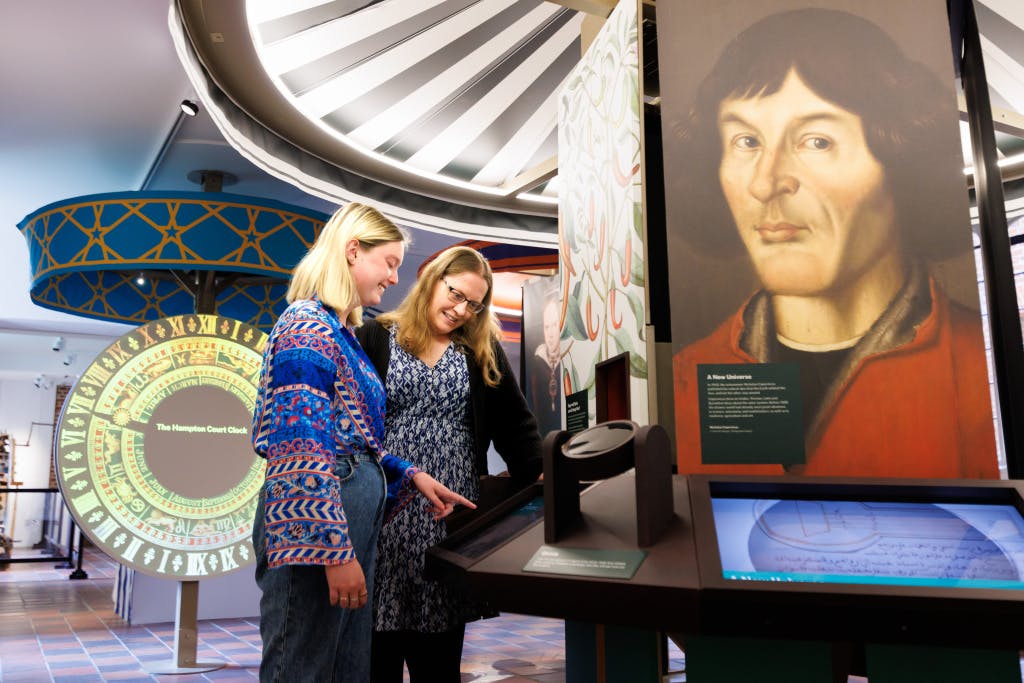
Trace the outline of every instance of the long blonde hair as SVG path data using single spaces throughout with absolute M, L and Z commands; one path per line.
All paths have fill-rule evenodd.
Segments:
M 345 246 L 352 240 L 356 240 L 362 250 L 367 250 L 385 243 L 400 241 L 407 244 L 408 234 L 374 208 L 363 204 L 352 202 L 337 210 L 326 223 L 310 249 L 295 268 L 286 296 L 288 303 L 317 296 L 322 303 L 341 313 L 348 311 L 346 322 L 351 325 L 360 325 L 362 321 L 362 311 L 355 282 L 348 265 Z
M 485 308 L 451 333 L 451 339 L 471 354 L 482 371 L 485 383 L 489 386 L 497 386 L 501 376 L 494 350 L 494 344 L 500 337 L 501 328 L 496 316 L 490 306 L 493 294 L 493 277 L 490 265 L 480 253 L 470 247 L 456 246 L 442 252 L 424 268 L 415 284 L 402 302 L 394 311 L 378 316 L 377 320 L 387 327 L 398 325 L 398 342 L 410 353 L 418 356 L 427 350 L 433 334 L 429 321 L 430 307 L 437 283 L 447 276 L 470 272 L 481 276 L 487 284 L 487 291 L 482 301 Z

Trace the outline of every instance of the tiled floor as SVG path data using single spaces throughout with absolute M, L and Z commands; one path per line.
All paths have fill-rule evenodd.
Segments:
M 209 673 L 182 676 L 149 674 L 152 666 L 173 661 L 174 623 L 129 626 L 113 612 L 112 588 L 118 567 L 103 555 L 87 549 L 84 563 L 88 579 L 70 581 L 68 569 L 54 569 L 51 563 L 13 564 L 0 573 L 0 680 L 4 683 L 90 683 L 100 681 L 175 681 L 183 683 L 198 681 L 254 681 L 258 676 L 261 640 L 256 619 L 232 619 L 200 621 L 197 660 L 223 662 L 225 667 Z M 468 625 L 462 667 L 464 682 L 563 683 L 565 679 L 564 631 L 562 621 L 508 614 Z M 678 671 L 683 665 L 681 653 L 673 646 L 670 650 L 670 670 Z M 683 682 L 686 676 L 676 675 L 670 680 Z

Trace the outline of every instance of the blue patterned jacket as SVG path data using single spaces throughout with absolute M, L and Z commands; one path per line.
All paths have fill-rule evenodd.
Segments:
M 354 557 L 340 489 L 334 470 L 337 457 L 347 453 L 377 454 L 388 482 L 388 506 L 398 508 L 416 494 L 410 479 L 419 471 L 407 462 L 385 452 L 379 439 L 383 434 L 385 399 L 382 383 L 353 334 L 332 311 L 315 299 L 293 302 L 280 317 L 267 340 L 253 420 L 253 445 L 256 452 L 267 459 L 265 521 L 268 563 L 271 568 L 286 564 L 323 565 L 339 564 Z

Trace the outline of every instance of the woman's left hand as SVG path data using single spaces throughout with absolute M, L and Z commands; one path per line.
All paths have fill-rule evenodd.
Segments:
M 412 481 L 418 490 L 426 497 L 430 504 L 434 519 L 438 520 L 444 518 L 452 512 L 455 504 L 460 504 L 472 509 L 476 508 L 475 504 L 471 501 L 445 487 L 428 474 L 421 471 L 414 475 Z

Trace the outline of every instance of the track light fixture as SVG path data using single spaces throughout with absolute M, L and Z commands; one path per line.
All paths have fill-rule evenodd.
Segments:
M 196 116 L 198 112 L 198 107 L 196 103 L 189 99 L 185 99 L 180 103 L 180 107 L 183 113 L 189 116 Z

